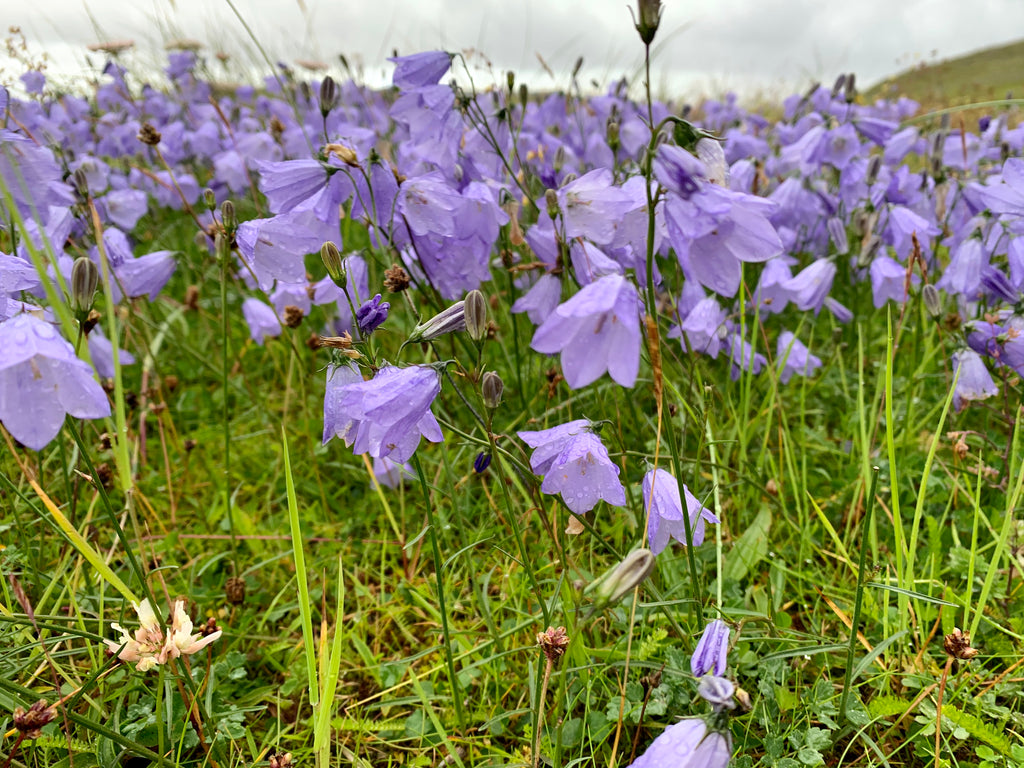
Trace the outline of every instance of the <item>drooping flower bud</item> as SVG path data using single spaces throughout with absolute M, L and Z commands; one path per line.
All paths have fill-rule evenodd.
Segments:
M 74 313 L 80 319 L 87 315 L 92 306 L 99 279 L 99 270 L 95 263 L 87 257 L 83 256 L 77 258 L 73 264 L 71 279 L 71 306 Z
M 481 391 L 485 406 L 490 409 L 495 409 L 500 405 L 503 392 L 503 382 L 499 375 L 493 371 L 489 371 L 483 374 L 481 381 Z
M 475 341 L 480 341 L 485 338 L 487 331 L 487 301 L 479 290 L 474 289 L 467 294 L 464 303 L 466 329 L 471 338 Z
M 441 312 L 416 326 L 405 343 L 415 343 L 429 341 L 449 333 L 465 330 L 466 324 L 465 301 L 459 301 Z
M 603 607 L 620 599 L 639 585 L 648 577 L 655 567 L 655 555 L 648 549 L 639 549 L 633 551 L 595 583 L 597 603 L 598 607 Z
M 346 273 L 340 252 L 337 246 L 333 242 L 327 241 L 321 247 L 320 252 L 321 258 L 329 275 L 337 287 L 344 288 L 346 284 Z
M 638 6 L 637 17 L 634 17 L 634 23 L 643 43 L 648 46 L 652 43 L 659 26 L 662 9 L 660 0 L 638 0 Z
M 325 118 L 337 105 L 339 98 L 339 93 L 337 84 L 331 76 L 327 74 L 321 82 L 319 92 L 319 102 L 321 115 Z
M 726 678 L 715 676 L 704 676 L 698 686 L 698 694 L 712 705 L 715 712 L 720 712 L 724 709 L 733 709 L 737 706 L 734 700 L 735 688 L 734 684 Z

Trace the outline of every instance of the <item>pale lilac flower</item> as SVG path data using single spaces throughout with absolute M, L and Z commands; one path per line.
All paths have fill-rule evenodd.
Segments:
M 637 760 L 631 764 L 632 768 L 726 768 L 730 760 L 732 748 L 731 735 L 727 732 L 710 731 L 702 718 L 686 718 L 666 728 Z
M 814 310 L 816 315 L 821 309 L 825 298 L 830 291 L 837 270 L 835 264 L 831 260 L 823 259 L 818 259 L 802 270 L 783 285 L 791 293 L 790 297 L 800 310 Z
M 727 657 L 730 633 L 730 628 L 722 619 L 714 619 L 705 628 L 691 658 L 691 670 L 695 676 L 700 677 L 710 673 L 719 677 L 725 674 L 727 663 Z
M 622 275 L 606 275 L 581 289 L 576 295 L 559 306 L 536 331 L 531 344 L 532 349 L 547 354 L 561 353 L 561 362 L 566 381 L 571 388 L 577 389 L 593 382 L 606 372 L 621 386 L 632 387 L 638 374 L 641 342 L 640 321 L 640 302 L 635 286 Z
M 380 486 L 392 489 L 398 488 L 402 483 L 415 477 L 410 464 L 396 462 L 387 457 L 380 458 L 374 457 L 372 465 L 375 478 Z
M 262 345 L 265 338 L 279 336 L 282 329 L 281 324 L 272 307 L 258 299 L 250 297 L 244 300 L 242 306 L 242 313 L 249 327 L 252 340 L 257 344 Z
M 869 271 L 872 287 L 873 303 L 876 308 L 880 308 L 890 299 L 898 303 L 903 303 L 907 297 L 905 292 L 907 272 L 906 268 L 887 255 L 879 255 L 872 261 Z M 919 282 L 920 278 L 917 274 L 912 274 L 912 282 Z
M 632 195 L 615 185 L 612 171 L 607 168 L 598 168 L 571 182 L 558 190 L 557 197 L 565 225 L 566 238 L 585 237 L 597 244 L 609 244 L 613 240 L 618 225 L 635 205 Z
M 378 458 L 388 457 L 399 463 L 407 461 L 418 447 L 421 436 L 432 442 L 443 442 L 443 435 L 430 407 L 440 390 L 439 374 L 432 367 L 415 365 L 402 368 L 384 364 L 372 380 L 343 383 L 325 398 L 325 441 L 335 434 L 352 446 L 355 455 L 366 453 Z M 332 435 L 327 434 L 328 399 L 332 399 Z
M 42 450 L 59 433 L 66 414 L 85 419 L 103 418 L 110 415 L 109 402 L 88 364 L 77 357 L 71 344 L 62 338 L 53 326 L 28 314 L 21 314 L 0 322 L 0 421 L 18 441 L 35 450 Z
M 393 84 L 403 90 L 413 89 L 436 85 L 451 66 L 452 55 L 444 51 L 429 51 L 401 57 L 396 57 L 387 59 L 396 65 L 393 77 Z
M 684 516 L 678 483 L 675 477 L 666 470 L 652 469 L 645 474 L 642 484 L 645 508 L 648 515 L 648 540 L 652 552 L 656 555 L 664 550 L 671 537 L 685 545 L 687 520 Z M 683 489 L 686 502 L 686 514 L 689 520 L 693 546 L 699 546 L 704 542 L 706 522 L 719 523 L 720 519 L 712 512 L 703 506 L 684 484 Z
M 669 336 L 684 335 L 691 351 L 705 354 L 715 359 L 722 347 L 723 339 L 726 335 L 726 311 L 722 308 L 714 296 L 702 298 L 687 315 L 678 328 L 670 331 Z
M 626 502 L 624 489 L 618 477 L 620 470 L 611 460 L 606 449 L 598 436 L 588 429 L 569 438 L 545 475 L 540 490 L 544 493 L 561 495 L 567 507 L 575 514 L 584 514 L 595 506 L 602 499 L 614 506 L 624 506 Z
M 792 375 L 810 376 L 823 365 L 821 359 L 810 353 L 809 349 L 790 331 L 783 331 L 779 336 L 777 342 L 776 361 L 779 372 L 779 379 L 782 384 L 788 383 Z
M 546 475 L 570 438 L 591 428 L 591 423 L 585 419 L 578 419 L 549 429 L 537 431 L 518 431 L 516 435 L 529 446 L 535 449 L 530 459 L 530 465 L 533 472 L 538 475 Z
M 698 694 L 712 705 L 715 712 L 720 712 L 725 709 L 732 709 L 736 708 L 735 693 L 735 686 L 729 679 L 711 674 L 702 677 L 698 686 Z
M 101 378 L 113 378 L 115 374 L 115 369 L 113 361 L 113 349 L 112 342 L 106 338 L 100 327 L 96 326 L 89 334 L 88 339 L 89 354 L 94 368 Z M 137 360 L 133 354 L 123 349 L 119 349 L 119 359 L 122 366 L 134 364 Z
M 554 274 L 546 273 L 540 277 L 526 293 L 516 299 L 510 310 L 514 313 L 526 312 L 531 322 L 537 325 L 542 324 L 557 308 L 561 295 L 561 280 Z
M 979 354 L 972 349 L 963 349 L 953 353 L 952 359 L 956 384 L 953 395 L 953 403 L 955 410 L 959 411 L 965 402 L 984 399 L 998 394 L 998 388 Z

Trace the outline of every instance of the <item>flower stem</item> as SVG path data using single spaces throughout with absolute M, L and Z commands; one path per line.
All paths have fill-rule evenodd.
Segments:
M 437 534 L 437 527 L 429 487 L 418 456 L 414 455 L 410 458 L 421 484 L 427 511 L 429 536 L 434 564 L 439 613 L 440 612 L 446 662 L 448 670 L 449 683 L 452 689 L 456 718 L 460 731 L 465 731 L 465 719 L 460 689 L 455 669 L 446 605 L 442 570 L 443 564 Z

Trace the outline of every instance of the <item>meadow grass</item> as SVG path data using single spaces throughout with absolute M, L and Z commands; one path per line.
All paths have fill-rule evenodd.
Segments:
M 509 311 L 517 290 L 503 273 L 484 286 L 494 331 L 477 351 L 462 335 L 399 349 L 417 321 L 442 305 L 429 291 L 418 292 L 373 339 L 379 354 L 408 363 L 456 360 L 434 409 L 446 441 L 419 447 L 412 479 L 393 490 L 379 486 L 369 461 L 336 441 L 321 445 L 326 357 L 304 343 L 329 320 L 322 307 L 262 346 L 253 342 L 237 308 L 250 291 L 228 272 L 229 257 L 194 244 L 195 227 L 185 216 L 164 213 L 144 220 L 135 231 L 140 250 L 175 249 L 179 267 L 159 302 L 98 303 L 139 365 L 117 367 L 109 423 L 69 421 L 57 440 L 40 453 L 19 447 L 5 431 L 0 461 L 3 548 L 0 552 L 0 705 L 5 765 L 262 765 L 287 752 L 298 765 L 624 766 L 680 712 L 703 712 L 690 671 L 690 655 L 707 620 L 721 616 L 734 628 L 729 667 L 752 707 L 733 721 L 734 765 L 1023 765 L 1021 527 L 1017 517 L 1024 485 L 1024 455 L 1014 377 L 1007 373 L 1002 399 L 954 411 L 949 318 L 932 318 L 918 297 L 876 311 L 868 285 L 838 280 L 832 295 L 854 311 L 855 322 L 787 314 L 827 354 L 817 375 L 782 384 L 760 315 L 743 313 L 754 348 L 772 362 L 758 377 L 688 351 L 665 335 L 631 390 L 603 380 L 582 390 L 570 391 L 547 359 L 528 353 L 533 328 Z M 578 522 L 559 500 L 539 493 L 515 434 L 583 418 L 606 422 L 602 434 L 626 486 L 626 507 L 601 506 Z M 702 547 L 670 547 L 642 587 L 604 606 L 587 587 L 646 539 L 640 480 L 653 456 L 722 517 Z M 112 618 L 131 625 L 131 602 L 148 597 L 160 613 L 180 595 L 198 623 L 211 618 L 225 634 L 200 654 L 142 674 L 106 652 Z M 505 381 L 504 401 L 483 430 L 469 412 L 485 364 Z M 42 697 L 63 702 L 38 739 L 21 740 L 9 715 Z M 550 626 L 565 626 L 570 645 L 549 676 L 535 636 Z M 346 220 L 346 250 L 366 249 L 374 286 L 391 262 Z M 942 641 L 958 627 L 980 654 L 954 666 Z M 236 199 L 240 221 L 257 216 L 256 202 Z M 493 456 L 488 470 L 473 470 L 481 452 Z M 319 278 L 325 267 L 310 257 L 306 269 Z
M 943 332 L 915 302 L 899 318 L 864 310 L 850 327 L 820 318 L 813 333 L 832 340 L 833 353 L 817 376 L 780 387 L 775 373 L 731 381 L 726 367 L 663 344 L 667 408 L 663 428 L 677 434 L 684 478 L 703 496 L 714 496 L 721 518 L 712 544 L 695 550 L 698 583 L 692 585 L 684 549 L 666 552 L 641 599 L 592 613 L 581 589 L 641 538 L 644 522 L 637 486 L 643 468 L 626 446 L 653 448 L 657 416 L 646 404 L 651 381 L 640 381 L 633 393 L 607 384 L 577 394 L 549 384 L 533 358 L 516 371 L 514 350 L 530 344 L 526 333 L 517 338 L 503 287 L 489 285 L 499 335 L 485 347 L 489 363 L 515 386 L 494 419 L 502 434 L 583 415 L 610 420 L 604 434 L 622 468 L 630 501 L 625 510 L 600 506 L 580 535 L 565 534 L 569 513 L 534 493 L 517 473 L 472 472 L 480 439 L 455 435 L 421 452 L 423 479 L 387 493 L 375 485 L 365 463 L 336 444 L 320 446 L 323 361 L 302 344 L 316 318 L 259 348 L 234 312 L 229 312 L 226 383 L 220 370 L 224 344 L 217 264 L 191 244 L 180 223 L 167 221 L 146 232 L 154 245 L 174 245 L 185 254 L 165 300 L 124 313 L 125 339 L 153 353 L 144 366 L 124 369 L 134 505 L 96 481 L 116 461 L 100 426 L 71 423 L 54 446 L 38 455 L 8 449 L 1 459 L 5 513 L 3 695 L 8 712 L 35 689 L 71 693 L 80 713 L 19 756 L 29 764 L 58 765 L 72 750 L 108 765 L 127 743 L 132 753 L 195 755 L 196 728 L 185 723 L 172 673 L 154 680 L 113 665 L 101 646 L 112 607 L 125 605 L 101 569 L 114 569 L 137 595 L 151 590 L 158 606 L 181 594 L 226 630 L 223 639 L 191 667 L 210 762 L 242 766 L 286 750 L 320 764 L 431 764 L 446 756 L 470 764 L 527 764 L 542 665 L 533 637 L 546 623 L 566 625 L 572 645 L 551 683 L 543 740 L 556 765 L 605 764 L 622 723 L 619 760 L 632 740 L 657 731 L 656 716 L 692 698 L 682 679 L 702 612 L 725 616 L 738 627 L 731 657 L 754 705 L 734 759 L 740 765 L 796 754 L 846 762 L 926 763 L 935 712 L 923 694 L 940 684 L 942 635 L 963 626 L 983 654 L 947 683 L 944 703 L 955 729 L 943 737 L 961 753 L 1010 750 L 1016 713 L 995 700 L 1015 697 L 1021 630 L 1016 509 L 1023 475 L 1013 402 L 951 414 Z M 464 405 L 448 395 L 437 410 L 441 423 L 465 424 Z M 231 576 L 245 580 L 245 599 L 229 605 L 223 589 Z M 202 286 L 195 310 L 179 301 L 189 285 Z M 876 515 L 866 527 L 864 514 L 877 475 Z M 231 473 L 223 465 L 225 429 L 230 437 Z M 234 283 L 226 285 L 229 310 L 241 298 Z M 953 430 L 964 435 L 966 454 L 954 450 Z M 857 641 L 847 653 L 858 598 Z

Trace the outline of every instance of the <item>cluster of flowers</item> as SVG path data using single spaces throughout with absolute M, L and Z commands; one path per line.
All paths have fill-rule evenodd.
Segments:
M 706 627 L 691 658 L 691 668 L 695 676 L 701 678 L 698 690 L 699 695 L 711 704 L 714 715 L 709 719 L 695 717 L 683 719 L 665 729 L 639 758 L 631 764 L 633 768 L 660 768 L 665 765 L 681 768 L 723 768 L 728 765 L 732 750 L 732 736 L 728 726 L 728 711 L 736 708 L 738 699 L 743 700 L 733 683 L 725 677 L 730 630 L 723 620 L 716 619 Z
M 194 633 L 193 622 L 185 612 L 183 599 L 175 601 L 172 610 L 170 632 L 166 637 L 147 598 L 140 603 L 133 605 L 140 623 L 133 636 L 116 622 L 110 626 L 122 636 L 117 640 L 104 640 L 110 652 L 116 654 L 122 662 L 135 664 L 137 669 L 143 672 L 182 656 L 195 654 L 218 639 L 223 632 L 218 629 L 205 633 Z
M 407 283 L 454 301 L 491 280 L 499 236 L 518 278 L 513 312 L 524 313 L 536 326 L 530 346 L 541 354 L 558 355 L 567 386 L 579 390 L 604 377 L 631 388 L 639 377 L 643 314 L 663 318 L 687 351 L 728 358 L 734 376 L 766 369 L 769 350 L 758 351 L 752 313 L 787 320 L 786 307 L 849 321 L 853 313 L 830 295 L 837 280 L 866 282 L 875 308 L 920 294 L 937 316 L 946 293 L 966 322 L 954 358 L 956 407 L 998 392 L 988 364 L 1024 373 L 1019 307 L 1024 277 L 1024 177 L 1024 127 L 1009 128 L 1004 114 L 980 122 L 977 132 L 921 129 L 904 122 L 917 108 L 908 100 L 859 105 L 852 76 L 787 99 L 775 124 L 727 99 L 706 103 L 699 129 L 674 117 L 665 103 L 650 106 L 660 132 L 672 140 L 654 142 L 645 111 L 619 85 L 581 105 L 557 93 L 534 101 L 503 88 L 477 95 L 443 82 L 454 60 L 447 52 L 429 52 L 395 59 L 394 92 L 386 93 L 327 79 L 308 88 L 285 67 L 258 92 L 248 86 L 215 98 L 194 52 L 176 52 L 166 71 L 173 88 L 132 87 L 129 73 L 111 61 L 92 100 L 67 94 L 48 98 L 44 77 L 31 75 L 29 100 L 0 98 L 6 128 L 0 129 L 0 183 L 20 224 L 0 264 L 0 420 L 21 443 L 40 450 L 56 436 L 65 417 L 102 418 L 110 407 L 75 349 L 56 330 L 46 290 L 71 283 L 73 254 L 83 254 L 102 268 L 103 289 L 111 301 L 157 296 L 175 269 L 173 252 L 136 254 L 130 233 L 146 212 L 159 207 L 188 210 L 213 242 L 219 223 L 209 203 L 260 189 L 269 214 L 231 227 L 241 276 L 268 298 L 247 298 L 241 307 L 257 344 L 280 332 L 286 310 L 307 314 L 313 305 L 333 306 L 333 331 L 359 342 L 387 320 L 390 304 L 370 291 L 371 268 L 362 254 L 341 255 L 327 277 L 310 284 L 303 258 L 326 244 L 339 253 L 342 215 L 366 227 L 374 247 L 400 261 Z M 423 436 L 437 443 L 443 436 L 430 408 L 441 387 L 436 369 L 374 364 L 371 378 L 350 358 L 328 366 L 324 432 L 375 458 L 382 478 L 393 484 Z M 591 425 L 572 422 L 519 436 L 535 450 L 530 466 L 574 513 L 626 502 L 617 469 Z M 670 537 L 699 543 L 712 515 L 665 471 L 651 471 L 644 481 L 652 547 L 663 548 Z M 822 363 L 792 331 L 778 326 L 774 362 L 781 381 L 812 374 Z M 112 345 L 97 326 L 88 335 L 89 359 L 100 378 L 113 375 Z M 644 304 L 648 269 L 661 311 Z M 743 263 L 763 265 L 744 275 Z M 377 152 L 386 139 L 389 159 Z

